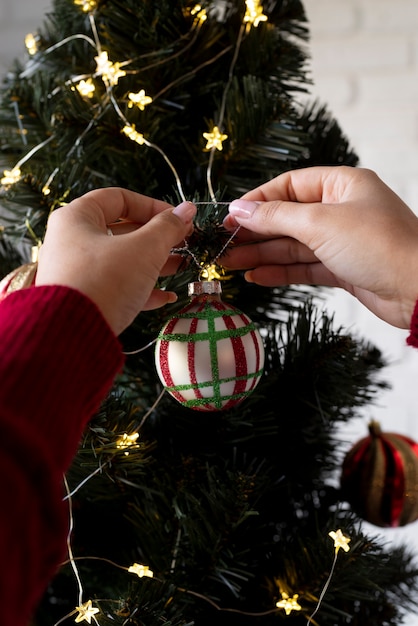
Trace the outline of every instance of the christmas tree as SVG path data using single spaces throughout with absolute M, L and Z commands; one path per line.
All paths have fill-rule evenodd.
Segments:
M 338 124 L 320 103 L 302 104 L 309 90 L 308 27 L 300 0 L 208 0 L 199 4 L 185 0 L 57 0 L 38 33 L 27 37 L 28 59 L 17 61 L 2 84 L 0 110 L 2 223 L 0 254 L 2 276 L 28 260 L 28 249 L 41 246 L 50 213 L 95 187 L 120 186 L 176 203 L 184 198 L 199 203 L 195 231 L 180 251 L 185 260 L 175 276 L 160 281 L 180 295 L 177 303 L 161 310 L 141 313 L 121 338 L 127 357 L 125 369 L 89 427 L 65 481 L 71 526 L 68 560 L 50 586 L 34 620 L 34 626 L 87 621 L 102 625 L 170 626 L 249 625 L 399 625 L 414 603 L 418 570 L 407 547 L 387 547 L 377 533 L 370 537 L 340 489 L 338 477 L 345 453 L 338 429 L 373 399 L 381 384 L 377 375 L 384 363 L 378 350 L 334 327 L 332 317 L 316 306 L 318 291 L 294 287 L 267 289 L 246 283 L 241 272 L 229 272 L 222 267 L 222 252 L 232 241 L 221 225 L 228 202 L 285 170 L 312 165 L 356 164 L 358 160 Z M 180 319 L 188 304 L 187 285 L 202 279 L 222 284 L 222 302 L 245 312 L 259 330 L 265 353 L 264 375 L 246 397 L 230 397 L 223 407 L 177 401 L 161 382 L 154 363 L 154 343 L 167 321 Z

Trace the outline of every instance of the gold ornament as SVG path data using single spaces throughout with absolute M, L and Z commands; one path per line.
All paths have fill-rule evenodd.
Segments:
M 37 268 L 37 262 L 33 262 L 22 265 L 5 276 L 0 282 L 0 301 L 4 299 L 6 296 L 15 291 L 30 287 L 34 284 Z

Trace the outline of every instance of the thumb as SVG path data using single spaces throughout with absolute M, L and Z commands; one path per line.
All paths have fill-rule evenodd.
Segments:
M 309 225 L 318 211 L 319 203 L 302 203 L 283 200 L 264 202 L 251 201 L 241 198 L 233 201 L 229 207 L 229 214 L 234 221 L 248 230 L 266 237 L 277 236 L 289 236 L 306 243 L 305 239 L 309 238 L 310 229 Z
M 180 204 L 176 207 L 167 209 L 155 215 L 145 224 L 131 234 L 138 239 L 151 255 L 157 264 L 161 265 L 167 260 L 167 256 L 172 248 L 188 236 L 193 229 L 193 218 L 195 217 L 197 209 L 193 203 L 186 201 Z

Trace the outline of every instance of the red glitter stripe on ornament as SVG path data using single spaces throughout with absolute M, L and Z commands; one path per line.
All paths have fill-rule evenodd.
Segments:
M 388 520 L 391 527 L 395 527 L 399 525 L 399 520 L 403 509 L 405 484 L 403 459 L 399 452 L 393 444 L 385 438 L 381 437 L 379 442 L 383 450 L 385 461 L 385 478 L 381 504 L 381 512 L 384 519 Z
M 172 388 L 174 387 L 174 382 L 171 375 L 170 370 L 168 366 L 168 354 L 170 342 L 161 338 L 160 345 L 159 354 L 159 358 L 161 373 L 163 377 L 165 386 Z M 165 332 L 172 333 L 175 326 L 178 321 L 178 318 L 173 318 L 168 322 L 166 327 Z M 174 398 L 180 402 L 183 402 L 184 399 L 182 395 L 174 389 L 171 392 Z
M 243 377 L 243 379 L 235 381 L 233 395 L 240 395 L 246 391 L 248 370 L 248 365 L 244 345 L 241 337 L 231 337 L 231 342 L 233 350 L 236 368 L 235 369 L 235 377 Z M 232 316 L 223 318 L 226 328 L 230 330 L 238 328 Z M 236 313 L 246 326 L 249 322 L 248 318 L 237 310 Z M 230 400 L 224 407 L 225 410 L 230 406 L 236 404 L 236 400 Z
M 253 343 L 255 348 L 256 356 L 256 364 L 255 371 L 258 372 L 261 367 L 261 357 L 260 346 L 256 332 L 252 329 L 250 332 Z M 258 383 L 259 379 L 259 376 L 254 376 L 251 381 L 250 387 L 249 387 L 248 391 L 252 391 Z

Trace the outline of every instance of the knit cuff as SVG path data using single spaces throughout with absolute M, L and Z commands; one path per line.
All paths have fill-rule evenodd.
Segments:
M 407 344 L 418 348 L 418 299 L 414 308 L 413 314 L 411 320 L 410 329 L 410 333 L 407 339 Z
M 2 301 L 0 309 L 0 325 L 2 332 L 2 358 L 0 362 L 0 403 L 4 416 L 8 415 L 40 433 L 47 442 L 61 472 L 65 471 L 73 455 L 85 426 L 111 387 L 114 378 L 124 362 L 120 343 L 95 304 L 83 294 L 67 287 L 48 285 L 24 289 L 10 294 Z

